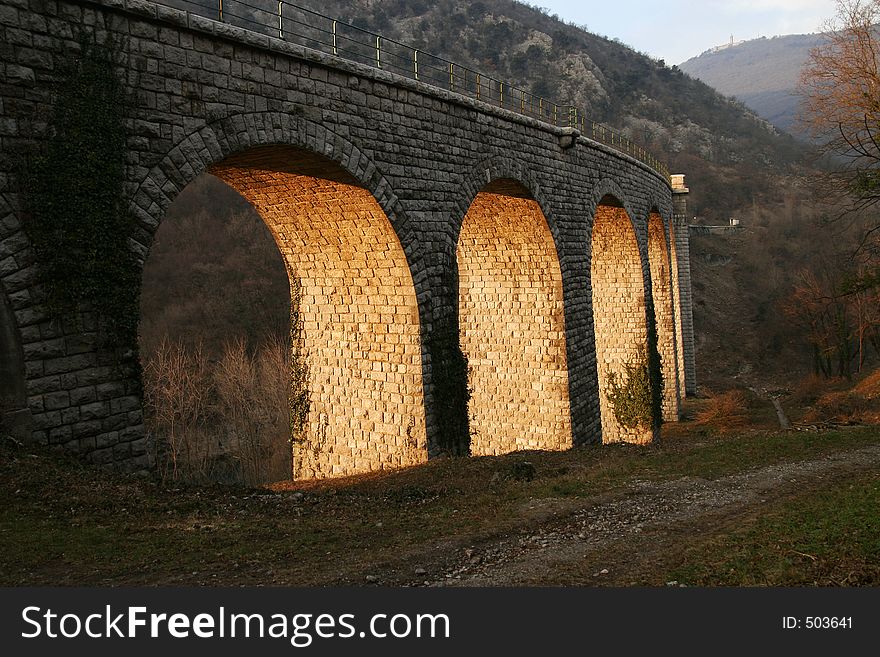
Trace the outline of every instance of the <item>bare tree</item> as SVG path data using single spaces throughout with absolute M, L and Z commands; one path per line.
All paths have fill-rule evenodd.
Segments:
M 833 190 L 850 198 L 852 210 L 860 210 L 880 202 L 880 36 L 876 27 L 880 19 L 880 0 L 837 0 L 837 16 L 826 27 L 826 42 L 812 50 L 801 76 L 800 87 L 804 99 L 802 121 L 819 143 L 822 150 L 834 165 L 835 172 L 829 179 Z M 869 228 L 867 239 L 880 228 L 878 224 Z

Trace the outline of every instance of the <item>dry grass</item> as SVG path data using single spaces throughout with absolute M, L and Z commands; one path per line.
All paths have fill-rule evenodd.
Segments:
M 256 350 L 250 350 L 242 339 L 227 343 L 216 359 L 211 359 L 199 343 L 193 346 L 165 340 L 144 359 L 145 421 L 155 439 L 160 473 L 173 480 L 194 483 L 214 481 L 254 485 L 291 477 L 288 408 L 290 352 L 284 339 L 271 339 Z
M 863 379 L 855 386 L 854 391 L 867 399 L 872 400 L 880 398 L 880 368 L 879 368 Z
M 733 389 L 719 394 L 709 393 L 708 398 L 701 409 L 696 413 L 695 423 L 699 425 L 711 425 L 720 428 L 734 428 L 743 426 L 749 418 L 750 399 L 745 391 L 738 389 Z
M 827 393 L 830 387 L 836 387 L 841 384 L 842 379 L 830 379 L 815 374 L 811 374 L 800 381 L 794 388 L 787 401 L 795 407 L 807 407 L 817 402 L 822 395 Z
M 880 368 L 856 383 L 841 390 L 841 382 L 826 382 L 826 391 L 818 396 L 804 414 L 803 421 L 810 423 L 828 422 L 842 424 L 880 424 Z

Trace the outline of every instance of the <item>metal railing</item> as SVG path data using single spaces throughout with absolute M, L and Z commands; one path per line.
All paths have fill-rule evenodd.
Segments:
M 554 102 L 456 63 L 345 22 L 283 0 L 159 0 L 162 4 L 259 33 L 445 89 L 560 127 L 574 128 L 586 137 L 609 146 L 642 162 L 668 178 L 669 172 L 665 165 L 643 148 L 616 131 L 586 118 L 585 114 L 575 106 Z

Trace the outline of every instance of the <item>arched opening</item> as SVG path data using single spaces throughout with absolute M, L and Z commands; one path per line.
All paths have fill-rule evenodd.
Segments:
M 670 255 L 667 244 L 663 219 L 654 208 L 649 214 L 648 225 L 648 254 L 651 277 L 651 287 L 659 356 L 663 382 L 662 417 L 664 421 L 678 421 L 679 410 L 678 375 L 671 276 L 670 269 Z
M 273 146 L 256 148 L 231 156 L 209 170 L 243 195 L 259 213 L 274 236 L 299 298 L 297 313 L 302 336 L 295 347 L 307 373 L 304 382 L 308 399 L 302 431 L 294 440 L 293 473 L 295 478 L 336 476 L 415 464 L 427 460 L 427 439 L 422 383 L 422 355 L 417 297 L 406 256 L 391 223 L 373 195 L 339 165 L 322 156 L 292 147 Z
M 460 341 L 469 366 L 471 453 L 475 455 L 500 454 L 523 449 L 566 449 L 572 445 L 561 268 L 553 239 L 542 209 L 523 186 L 512 180 L 495 180 L 476 195 L 463 221 L 457 247 Z
M 645 279 L 637 239 L 629 216 L 619 201 L 608 194 L 600 202 L 595 212 L 591 241 L 591 274 L 592 304 L 603 442 L 650 442 L 655 435 L 652 424 L 621 422 L 609 396 L 615 383 L 624 386 L 636 380 L 631 374 L 647 364 L 649 350 L 645 296 Z
M 217 178 L 205 172 L 187 185 L 168 207 L 153 240 L 143 272 L 139 332 L 145 406 L 145 425 L 156 442 L 159 473 L 177 480 L 259 484 L 291 478 L 292 473 L 288 407 L 290 294 L 287 270 L 273 238 L 262 219 L 245 199 Z
M 428 459 L 422 384 L 422 358 L 417 301 L 406 257 L 391 223 L 371 193 L 335 162 L 311 152 L 288 146 L 264 146 L 237 153 L 209 167 L 208 172 L 239 193 L 269 230 L 284 278 L 282 291 L 275 290 L 275 299 L 284 298 L 283 321 L 275 305 L 268 315 L 259 307 L 242 307 L 242 314 L 253 313 L 271 324 L 284 323 L 284 332 L 290 336 L 290 348 L 282 361 L 285 428 L 282 447 L 292 453 L 286 477 L 303 478 L 338 476 L 417 463 Z M 248 371 L 248 354 L 241 354 L 230 366 Z M 223 290 L 205 290 L 206 295 L 223 294 Z
M 23 359 L 21 348 L 12 311 L 2 284 L 0 284 L 0 431 L 6 432 L 20 440 L 30 439 L 30 415 L 27 404 Z

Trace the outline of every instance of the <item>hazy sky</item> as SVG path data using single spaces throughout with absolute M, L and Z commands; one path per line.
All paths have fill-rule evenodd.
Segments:
M 836 14 L 835 0 L 663 0 L 659 1 L 637 0 L 529 0 L 529 4 L 545 7 L 565 20 L 587 26 L 591 32 L 618 39 L 640 51 L 665 60 L 667 64 L 678 64 L 714 46 L 729 42 L 731 35 L 738 41 L 767 36 L 820 32 L 822 24 Z

